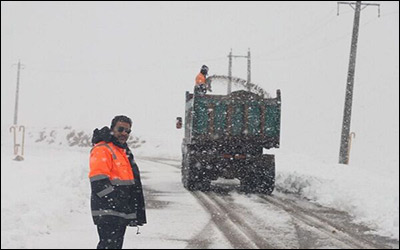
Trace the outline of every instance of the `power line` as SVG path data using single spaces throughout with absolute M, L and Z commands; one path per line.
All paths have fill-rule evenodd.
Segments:
M 302 41 L 309 38 L 330 23 L 335 19 L 333 15 L 332 17 L 331 14 L 335 11 L 335 8 L 331 8 L 324 16 L 324 18 L 314 23 L 318 23 L 318 25 L 311 29 L 307 32 L 305 32 L 279 45 L 263 55 L 260 55 L 253 58 L 261 58 L 259 57 L 265 58 L 278 52 L 283 50 L 287 50 L 287 48 L 294 48 L 293 44 L 297 44 Z M 331 17 L 326 20 L 326 16 L 331 16 Z

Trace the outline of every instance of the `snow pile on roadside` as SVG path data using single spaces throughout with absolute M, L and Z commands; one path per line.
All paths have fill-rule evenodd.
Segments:
M 303 155 L 295 155 L 281 151 L 276 153 L 276 162 L 277 168 L 276 183 L 276 187 L 279 191 L 298 194 L 303 197 L 316 202 L 322 205 L 345 211 L 354 216 L 356 221 L 364 223 L 371 228 L 375 229 L 378 234 L 399 239 L 399 175 L 398 170 L 392 173 L 380 171 L 379 166 L 372 170 L 363 166 L 332 164 L 323 163 Z
M 25 127 L 25 143 L 29 142 L 35 145 L 39 145 L 63 148 L 66 147 L 71 147 L 90 148 L 93 129 L 81 129 L 73 128 L 70 126 L 66 126 L 62 127 Z M 177 159 L 181 157 L 181 151 L 182 131 L 171 129 L 165 132 L 166 136 L 157 136 L 152 134 L 144 136 L 132 133 L 127 142 L 134 155 L 141 156 L 153 156 Z M 18 126 L 16 136 L 17 143 L 22 144 L 22 130 Z M 11 138 L 14 135 L 2 129 L 2 135 L 4 134 L 7 138 L 8 143 L 13 143 Z
M 51 128 L 47 127 L 40 128 L 32 127 L 27 127 L 25 136 L 29 140 L 39 144 L 60 146 L 81 147 L 91 147 L 91 141 L 93 130 L 87 129 L 76 129 L 69 126 L 62 127 L 64 128 L 58 127 Z M 131 135 L 127 142 L 131 149 L 139 148 L 146 143 L 146 141 L 137 136 Z M 19 132 L 17 135 L 18 139 L 23 135 Z
M 69 126 L 65 126 L 64 128 L 49 128 L 45 127 L 43 128 L 39 128 L 27 127 L 27 136 L 36 143 L 51 145 L 67 146 L 71 146 L 88 147 L 90 146 L 91 135 L 89 131 L 83 130 L 76 130 Z
M 82 216 L 82 223 L 91 224 L 89 205 L 89 193 L 81 190 L 89 190 L 87 178 L 88 172 L 88 149 L 79 149 L 87 152 L 79 154 L 68 150 L 62 150 L 53 146 L 33 144 L 28 141 L 25 151 L 25 160 L 18 162 L 12 160 L 11 144 L 1 144 L 1 204 L 1 246 L 8 248 L 31 248 L 38 243 L 34 241 L 38 236 L 45 237 L 52 237 L 53 231 L 70 223 L 72 214 L 85 212 L 88 216 Z

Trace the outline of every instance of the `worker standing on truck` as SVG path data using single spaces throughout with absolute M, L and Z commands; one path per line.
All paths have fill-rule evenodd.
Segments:
M 209 68 L 205 65 L 204 64 L 201 68 L 200 73 L 196 76 L 195 83 L 195 94 L 197 93 L 202 96 L 206 94 L 207 89 L 206 84 L 206 76 L 207 78 Z

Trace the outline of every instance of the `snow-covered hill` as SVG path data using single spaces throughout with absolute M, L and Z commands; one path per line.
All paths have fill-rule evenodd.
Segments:
M 83 129 L 75 129 L 70 126 L 66 126 L 62 128 L 53 127 L 53 128 L 42 127 L 44 128 L 26 127 L 27 136 L 36 143 L 46 145 L 68 146 L 73 147 L 90 147 L 91 145 L 92 131 Z M 128 146 L 133 149 L 140 147 L 147 142 L 139 138 L 131 135 L 127 142 Z

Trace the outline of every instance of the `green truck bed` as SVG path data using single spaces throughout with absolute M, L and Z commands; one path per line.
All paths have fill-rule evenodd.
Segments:
M 280 131 L 281 103 L 280 91 L 277 90 L 277 98 L 263 98 L 258 95 L 245 91 L 237 91 L 228 96 L 222 95 L 215 95 L 195 96 L 186 91 L 185 140 L 189 143 L 204 143 L 217 142 L 221 141 L 226 142 L 250 141 L 263 146 L 265 148 L 279 147 Z

